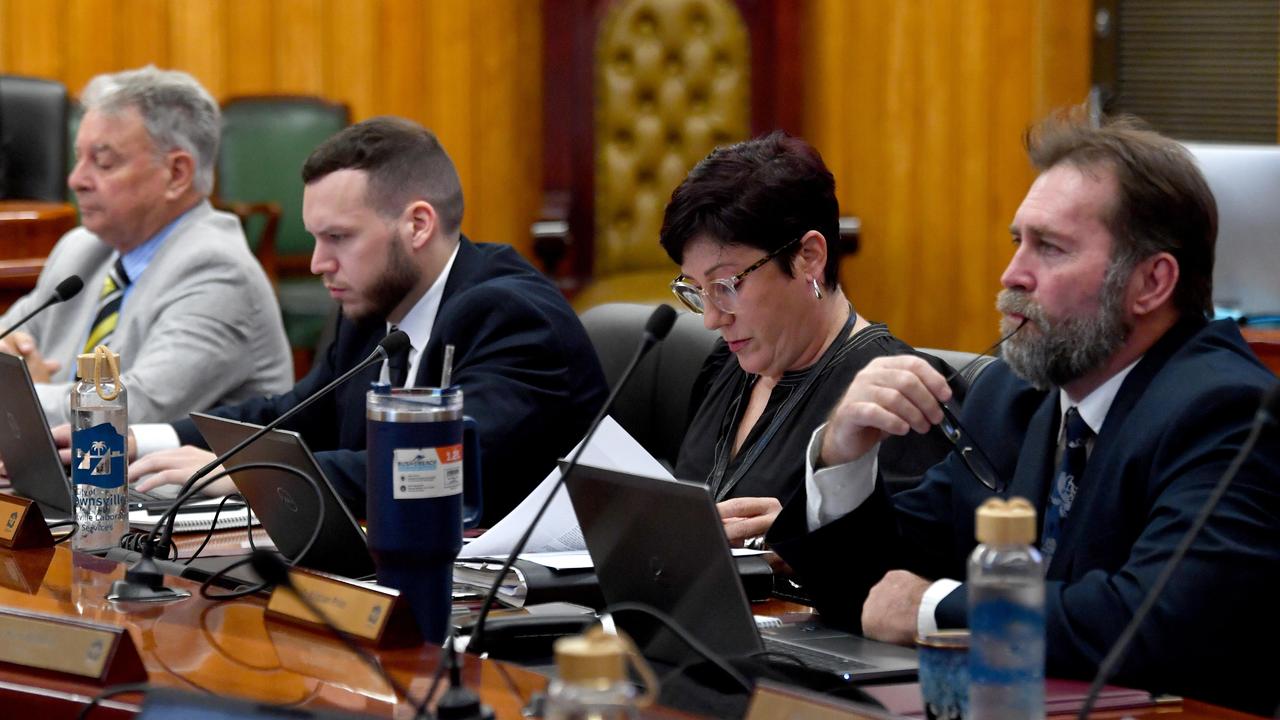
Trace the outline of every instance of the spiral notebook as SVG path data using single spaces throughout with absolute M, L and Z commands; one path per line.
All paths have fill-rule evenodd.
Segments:
M 244 528 L 250 518 L 249 512 L 243 507 L 223 510 L 217 517 L 216 529 L 213 524 L 217 506 L 221 498 L 211 498 L 186 504 L 186 507 L 199 506 L 208 506 L 210 510 L 201 512 L 183 512 L 178 515 L 174 525 L 174 533 L 193 532 L 206 532 L 213 528 L 218 530 Z M 159 514 L 152 515 L 145 510 L 134 510 L 129 513 L 129 522 L 132 527 L 143 530 L 149 530 L 157 524 L 163 516 Z M 256 516 L 252 516 L 252 525 L 257 526 L 259 522 Z

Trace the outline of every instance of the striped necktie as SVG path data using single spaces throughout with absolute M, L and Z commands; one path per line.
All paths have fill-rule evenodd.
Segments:
M 108 343 L 117 325 L 124 292 L 130 281 L 124 269 L 121 257 L 117 257 L 106 276 L 97 305 L 97 309 L 88 339 L 84 347 L 83 353 L 91 353 L 97 345 Z

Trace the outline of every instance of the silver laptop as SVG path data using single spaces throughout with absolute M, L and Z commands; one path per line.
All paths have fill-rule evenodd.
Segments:
M 46 519 L 59 520 L 71 518 L 74 506 L 74 492 L 66 470 L 61 462 L 44 414 L 24 360 L 19 357 L 0 353 L 0 408 L 0 452 L 15 493 L 36 502 Z
M 590 553 L 604 599 L 609 606 L 622 602 L 641 603 L 666 613 L 701 642 L 724 657 L 760 656 L 763 661 L 783 664 L 798 661 L 809 668 L 831 672 L 856 681 L 913 680 L 919 665 L 916 651 L 812 624 L 794 624 L 758 630 L 712 499 L 706 485 L 639 476 L 580 464 L 567 481 L 567 488 Z M 648 657 L 679 665 L 699 659 L 680 638 L 651 623 L 636 623 L 618 618 Z
M 268 469 L 247 469 L 230 475 L 238 490 L 246 499 L 280 553 L 300 566 L 353 578 L 361 578 L 374 574 L 374 567 L 364 532 L 344 502 L 340 499 L 300 435 L 279 429 L 271 431 L 233 456 L 225 465 L 229 469 L 248 463 L 270 462 L 292 467 L 311 478 L 315 485 L 291 473 Z M 191 418 L 213 451 L 220 455 L 259 430 L 261 426 L 193 412 Z M 324 524 L 315 542 L 302 557 L 318 521 Z M 317 487 L 323 496 L 323 511 L 317 493 Z

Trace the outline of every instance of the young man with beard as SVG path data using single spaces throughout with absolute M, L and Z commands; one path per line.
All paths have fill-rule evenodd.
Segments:
M 965 401 L 960 422 L 989 460 L 991 473 L 973 469 L 957 451 L 929 471 L 919 487 L 890 498 L 876 481 L 875 449 L 886 436 L 925 431 L 944 419 L 939 405 L 952 397 L 944 377 L 917 357 L 878 358 L 860 372 L 810 446 L 806 493 L 785 508 L 767 539 L 814 591 L 825 619 L 859 627 L 869 637 L 906 644 L 919 633 L 966 624 L 965 560 L 974 547 L 974 510 L 989 496 L 1023 496 L 1037 506 L 1046 567 L 1046 670 L 1050 677 L 1091 678 L 1245 439 L 1263 391 L 1277 379 L 1260 364 L 1231 322 L 1208 322 L 1217 208 L 1205 181 L 1183 147 L 1128 120 L 1092 127 L 1060 114 L 1027 133 L 1030 160 L 1040 171 L 1010 226 L 1016 251 L 1003 275 L 998 302 L 1004 333 L 1023 325 L 1003 346 L 1003 358 L 980 375 Z M 1121 684 L 1180 694 L 1270 714 L 1279 699 L 1268 654 L 1280 641 L 1273 613 L 1280 584 L 1280 451 L 1273 430 L 1261 440 L 1153 610 L 1114 680 Z
M 310 269 L 323 280 L 342 310 L 333 343 L 310 373 L 288 393 L 215 409 L 211 414 L 261 424 L 270 422 L 364 359 L 394 326 L 408 333 L 412 344 L 406 362 L 376 364 L 298 415 L 283 427 L 301 432 L 335 487 L 358 515 L 363 513 L 366 466 L 365 395 L 370 383 L 380 379 L 398 386 L 435 386 L 440 382 L 445 344 L 455 346 L 452 382 L 464 389 L 466 414 L 477 420 L 484 481 L 484 523 L 493 523 L 518 503 L 579 439 L 606 396 L 606 386 L 597 357 L 581 323 L 557 289 L 507 245 L 473 243 L 459 232 L 464 207 L 461 186 L 453 163 L 432 133 L 405 119 L 374 118 L 345 129 L 319 146 L 304 164 L 303 220 L 316 242 Z M 180 420 L 169 426 L 134 428 L 139 432 L 168 433 L 173 449 L 149 455 L 131 464 L 129 473 L 143 491 L 164 483 L 180 483 L 213 458 L 190 420 Z M 227 479 L 213 483 L 208 492 L 222 495 L 235 489 Z

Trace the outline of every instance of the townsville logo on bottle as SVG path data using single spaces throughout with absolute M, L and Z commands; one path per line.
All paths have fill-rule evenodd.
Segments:
M 124 485 L 126 476 L 125 439 L 110 423 L 103 423 L 90 428 L 74 431 L 72 439 L 72 478 L 74 483 L 91 485 L 102 488 L 115 488 Z

